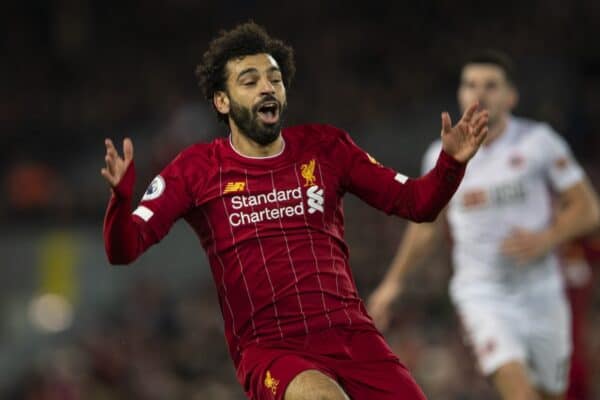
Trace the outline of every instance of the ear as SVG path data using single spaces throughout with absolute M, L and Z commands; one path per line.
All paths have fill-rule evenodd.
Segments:
M 228 114 L 230 110 L 230 101 L 228 96 L 225 91 L 218 91 L 214 93 L 213 98 L 213 102 L 214 106 L 219 113 L 224 114 Z

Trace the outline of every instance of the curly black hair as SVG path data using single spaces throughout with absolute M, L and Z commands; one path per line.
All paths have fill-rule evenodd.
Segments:
M 250 21 L 239 25 L 228 31 L 224 30 L 220 32 L 218 36 L 210 42 L 208 50 L 204 53 L 201 64 L 196 67 L 196 75 L 198 79 L 198 83 L 205 97 L 214 107 L 213 100 L 214 93 L 218 91 L 226 91 L 227 72 L 225 67 L 228 61 L 240 57 L 262 53 L 266 53 L 272 56 L 277 62 L 282 73 L 283 82 L 286 87 L 290 87 L 295 71 L 294 54 L 292 48 L 280 40 L 271 38 L 262 26 Z M 227 124 L 228 120 L 227 114 L 221 114 L 215 109 L 219 120 Z

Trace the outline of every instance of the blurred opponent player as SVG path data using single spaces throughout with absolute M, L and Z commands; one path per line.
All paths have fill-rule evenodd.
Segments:
M 272 39 L 255 23 L 244 24 L 222 34 L 211 42 L 197 73 L 203 92 L 231 132 L 230 137 L 188 147 L 153 180 L 137 208 L 131 213 L 134 174 L 132 141 L 126 139 L 123 145 L 124 157 L 119 156 L 112 142 L 106 139 L 106 167 L 101 172 L 113 189 L 104 224 L 104 240 L 109 261 L 114 264 L 132 263 L 144 250 L 164 237 L 177 219 L 184 218 L 197 234 L 207 254 L 219 297 L 230 353 L 236 367 L 238 379 L 250 399 L 339 399 L 368 400 L 424 399 L 424 395 L 379 334 L 358 295 L 348 263 L 348 250 L 344 241 L 342 195 L 351 192 L 378 209 L 416 221 L 433 221 L 445 206 L 462 179 L 466 162 L 472 157 L 487 134 L 487 111 L 478 111 L 476 102 L 466 109 L 461 121 L 453 128 L 447 113 L 442 114 L 442 144 L 433 170 L 420 179 L 411 179 L 383 166 L 355 145 L 347 133 L 328 125 L 304 125 L 280 129 L 287 104 L 286 93 L 294 72 L 292 50 L 280 41 Z
M 450 294 L 472 345 L 481 371 L 490 378 L 503 399 L 562 399 L 567 385 L 568 363 L 571 352 L 570 314 L 563 290 L 563 280 L 553 248 L 589 231 L 598 225 L 600 216 L 596 195 L 561 137 L 546 124 L 513 117 L 511 111 L 517 103 L 518 95 L 514 82 L 511 61 L 503 54 L 487 50 L 468 60 L 463 66 L 458 96 L 460 106 L 464 109 L 475 100 L 489 111 L 489 134 L 481 149 L 471 161 L 462 184 L 448 206 L 446 215 L 453 241 L 453 260 L 454 272 L 450 287 Z M 391 267 L 383 281 L 369 299 L 369 310 L 379 328 L 385 329 L 389 321 L 391 304 L 401 292 L 403 275 L 409 266 L 419 263 L 436 250 L 444 218 L 439 218 L 432 224 L 410 224 Z M 424 158 L 424 170 L 429 170 L 440 147 L 439 141 L 431 145 Z M 560 206 L 553 214 L 551 190 L 557 193 Z

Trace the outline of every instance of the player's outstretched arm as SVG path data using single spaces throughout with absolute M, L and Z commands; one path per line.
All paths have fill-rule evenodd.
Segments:
M 452 126 L 451 118 L 447 112 L 442 113 L 441 117 L 442 127 L 441 132 L 442 152 L 435 166 L 430 172 L 418 179 L 411 181 L 409 186 L 414 198 L 413 215 L 409 218 L 416 222 L 430 222 L 434 221 L 453 196 L 461 181 L 466 163 L 473 157 L 487 136 L 488 130 L 488 111 L 478 109 L 480 105 L 476 102 L 466 109 L 461 119 L 456 125 Z M 456 164 L 462 165 L 459 171 Z
M 379 164 L 354 144 L 347 134 L 341 135 L 339 144 L 336 148 L 335 158 L 341 160 L 340 165 L 344 166 L 341 172 L 345 179 L 344 185 L 346 189 L 371 205 L 390 214 L 394 214 L 415 222 L 433 222 L 444 208 L 456 191 L 463 177 L 467 161 L 473 156 L 487 135 L 488 112 L 478 110 L 479 104 L 475 103 L 467 109 L 459 122 L 453 127 L 448 113 L 442 113 L 442 150 L 432 170 L 418 179 L 411 179 Z
M 479 105 L 476 101 L 465 111 L 460 121 L 453 127 L 449 114 L 445 112 L 441 114 L 442 126 L 441 132 L 442 144 L 442 151 L 434 168 L 425 175 L 417 179 L 409 180 L 405 186 L 405 196 L 409 199 L 413 199 L 406 204 L 412 204 L 406 217 L 415 222 L 433 222 L 451 199 L 458 187 L 462 179 L 466 164 L 475 154 L 487 135 L 488 129 L 488 114 L 486 110 L 478 111 Z
M 393 312 L 392 307 L 402 292 L 404 285 L 405 276 L 410 267 L 423 263 L 433 252 L 441 241 L 442 235 L 442 225 L 443 218 L 438 218 L 435 222 L 422 224 L 410 223 L 397 250 L 396 254 L 384 278 L 368 298 L 367 305 L 368 311 L 378 329 L 384 331 L 388 329 L 391 321 Z
M 112 194 L 105 216 L 103 232 L 104 236 L 105 250 L 110 264 L 127 264 L 135 260 L 144 250 L 142 236 L 139 226 L 133 220 L 131 214 L 131 205 L 135 174 L 133 162 L 133 142 L 127 138 L 123 142 L 123 157 L 121 157 L 110 139 L 105 139 L 106 154 L 105 159 L 105 167 L 101 169 L 101 174 L 111 186 Z

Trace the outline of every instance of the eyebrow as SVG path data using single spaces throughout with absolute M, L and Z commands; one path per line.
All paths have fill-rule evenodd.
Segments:
M 239 73 L 237 78 L 238 80 L 244 76 L 245 74 L 252 73 L 258 73 L 258 71 L 257 69 L 253 67 L 250 67 L 243 70 Z M 271 66 L 267 71 L 267 73 L 277 72 L 281 72 L 279 67 L 275 66 Z

